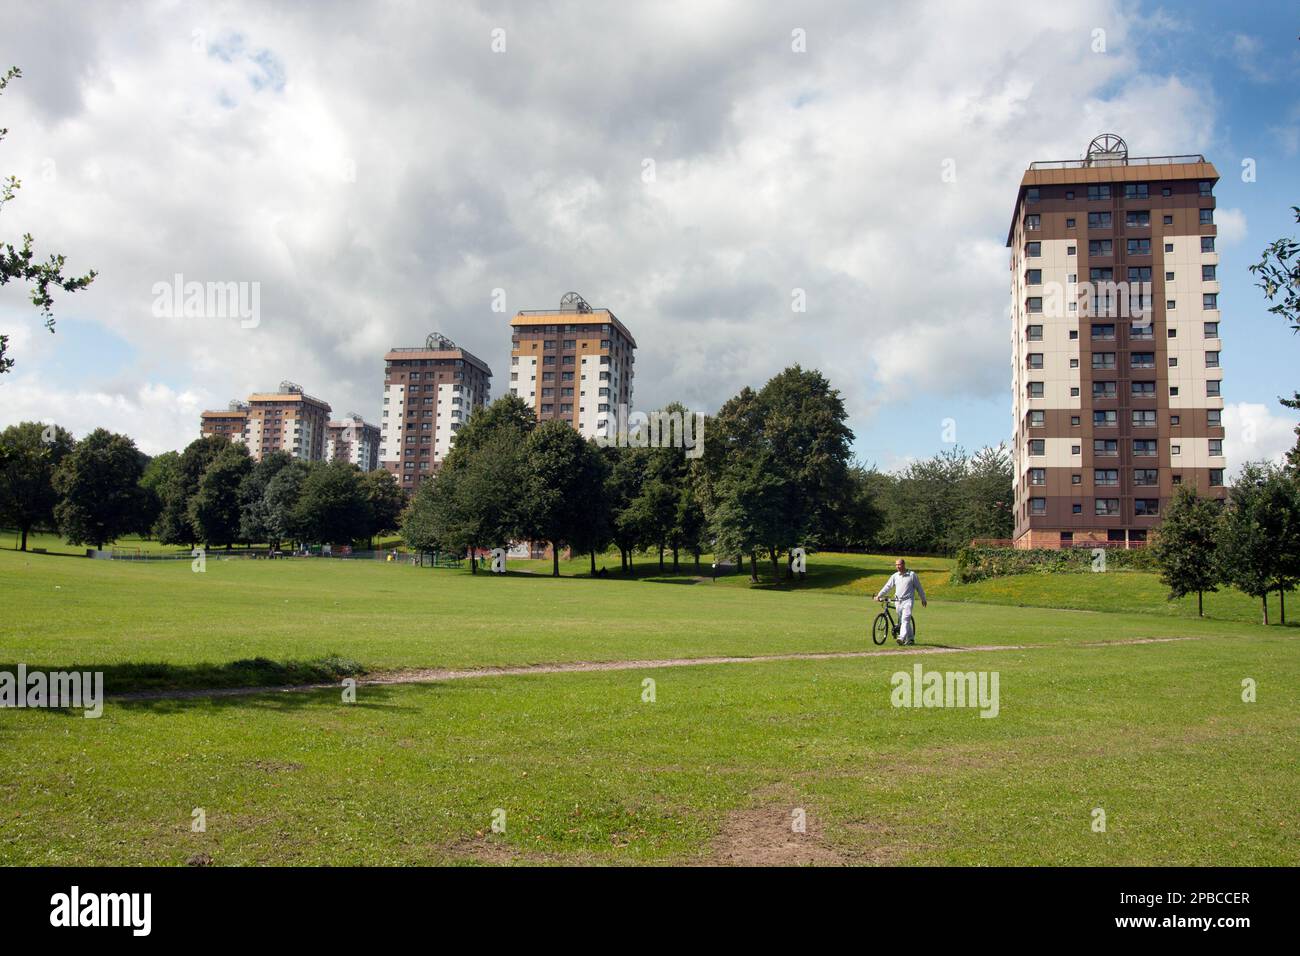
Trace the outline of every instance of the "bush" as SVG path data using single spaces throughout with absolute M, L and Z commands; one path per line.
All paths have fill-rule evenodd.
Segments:
M 1020 574 L 1084 573 L 1092 570 L 1092 548 L 1037 549 L 964 547 L 959 550 L 951 578 L 954 583 L 965 584 L 997 577 Z M 1106 549 L 1107 570 L 1154 571 L 1158 569 L 1154 554 L 1149 548 L 1132 549 Z

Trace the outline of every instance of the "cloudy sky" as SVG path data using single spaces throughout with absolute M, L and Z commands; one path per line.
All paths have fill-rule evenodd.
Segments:
M 90 290 L 56 299 L 57 335 L 49 334 L 17 285 L 0 288 L 0 322 L 18 366 L 0 379 L 0 422 L 57 421 L 80 435 L 100 424 L 132 435 L 147 453 L 181 447 L 197 435 L 199 411 L 290 379 L 344 411 L 379 420 L 384 351 L 440 331 L 489 362 L 498 396 L 508 379 L 509 317 L 517 309 L 553 308 L 569 289 L 615 312 L 638 338 L 636 404 L 645 408 L 676 399 L 704 411 L 795 362 L 821 369 L 846 397 L 861 459 L 889 468 L 944 448 L 943 419 L 955 419 L 957 441 L 971 449 L 1011 434 L 1006 230 L 1021 173 L 1031 160 L 1077 158 L 1097 132 L 1120 132 L 1136 156 L 1203 151 L 1217 166 L 1229 463 L 1275 455 L 1291 443 L 1295 417 L 1275 401 L 1300 385 L 1300 341 L 1270 314 L 1246 269 L 1271 239 L 1296 232 L 1288 207 L 1300 202 L 1300 42 L 1282 4 L 1010 3 L 685 3 L 52 3 L 28 4 L 6 11 L 0 63 L 24 69 L 0 100 L 0 175 L 18 175 L 23 189 L 0 213 L 0 240 L 34 232 L 39 253 L 64 252 L 72 269 L 100 271 Z M 156 287 L 182 281 L 243 284 L 259 292 L 258 320 L 160 310 Z

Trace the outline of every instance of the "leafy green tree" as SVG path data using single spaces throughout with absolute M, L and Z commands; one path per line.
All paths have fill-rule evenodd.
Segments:
M 196 493 L 204 473 L 220 451 L 231 443 L 225 436 L 209 435 L 192 441 L 180 454 L 176 469 L 161 496 L 161 509 L 154 527 L 154 535 L 162 544 L 173 545 L 182 544 L 193 545 L 202 538 L 190 519 L 189 501 L 192 495 Z
M 1263 251 L 1259 262 L 1249 267 L 1250 271 L 1258 277 L 1257 285 L 1263 290 L 1267 299 L 1275 303 L 1268 310 L 1291 324 L 1293 332 L 1300 332 L 1300 240 L 1284 237 L 1276 240 Z M 1300 223 L 1300 205 L 1292 208 L 1296 223 Z
M 0 241 L 0 287 L 16 280 L 32 287 L 30 297 L 33 304 L 39 307 L 45 319 L 45 326 L 52 334 L 54 330 L 52 289 L 58 288 L 70 293 L 86 288 L 97 276 L 94 270 L 79 278 L 63 276 L 65 257 L 56 253 L 43 262 L 35 261 L 34 240 L 31 234 L 23 234 L 21 248 L 16 249 L 13 244 Z M 0 183 L 0 208 L 12 200 L 21 184 L 17 178 L 10 176 Z M 13 359 L 7 356 L 9 337 L 0 333 L 0 375 L 13 367 Z M 12 67 L 0 76 L 0 94 L 6 89 L 10 81 L 22 77 L 19 67 Z M 0 128 L 0 141 L 8 132 L 8 128 Z
M 240 538 L 241 516 L 241 485 L 254 468 L 246 447 L 241 443 L 231 443 L 222 449 L 204 472 L 197 490 L 188 503 L 189 519 L 201 539 L 208 547 L 223 546 L 228 550 L 234 542 Z
M 292 459 L 268 479 L 263 497 L 263 511 L 264 530 L 268 546 L 273 550 L 279 550 L 284 541 L 305 541 L 308 536 L 299 520 L 298 506 L 304 484 L 312 469 L 306 461 Z
M 553 576 L 559 576 L 559 550 L 582 535 L 585 519 L 584 512 L 601 493 L 603 472 L 595 445 L 587 442 L 568 424 L 559 420 L 549 420 L 541 424 L 529 434 L 525 444 L 524 480 L 520 497 L 523 536 L 533 540 L 547 541 L 553 550 Z
M 268 485 L 277 474 L 294 461 L 290 453 L 280 450 L 264 455 L 261 461 L 254 463 L 250 471 L 241 482 L 239 493 L 240 503 L 240 520 L 239 539 L 247 543 L 270 543 L 269 508 L 266 495 Z
M 152 458 L 145 465 L 141 481 L 144 503 L 141 514 L 139 533 L 144 539 L 152 536 L 163 510 L 163 505 L 167 491 L 179 470 L 180 453 L 174 451 L 168 451 Z
M 371 525 L 370 507 L 362 480 L 362 472 L 353 464 L 341 461 L 328 463 L 312 463 L 303 484 L 292 516 L 296 529 L 304 540 L 326 544 L 348 543 L 365 538 Z
M 1170 590 L 1170 600 L 1195 592 L 1198 599 L 1198 616 L 1203 616 L 1203 595 L 1205 591 L 1215 592 L 1220 578 L 1217 548 L 1221 516 L 1221 503 L 1216 499 L 1201 497 L 1191 485 L 1179 485 L 1166 510 L 1153 551 L 1160 568 L 1161 579 Z
M 70 433 L 61 427 L 37 422 L 23 422 L 0 431 L 0 523 L 17 528 L 21 534 L 21 550 L 26 552 L 29 534 L 34 528 L 54 527 L 54 509 L 60 499 L 54 485 L 54 476 L 60 464 L 74 448 L 75 443 Z
M 468 419 L 456 433 L 452 448 L 443 463 L 443 468 L 458 466 L 459 459 L 471 453 L 495 436 L 504 433 L 512 434 L 521 442 L 536 427 L 537 423 L 533 410 L 523 399 L 513 394 L 508 394 L 487 405 L 475 409 Z
M 1245 466 L 1230 491 L 1224 513 L 1218 548 L 1221 579 L 1246 594 L 1261 599 L 1264 624 L 1268 624 L 1267 594 L 1277 590 L 1284 601 L 1285 591 L 1296 586 L 1300 547 L 1300 507 L 1295 483 L 1273 465 L 1252 463 Z
M 625 575 L 633 570 L 633 555 L 644 539 L 639 513 L 634 507 L 646 477 L 647 449 L 607 446 L 600 452 L 605 461 L 605 481 L 602 495 L 610 522 L 610 535 L 612 542 L 620 551 L 621 570 Z
M 369 508 L 370 522 L 366 537 L 373 548 L 373 538 L 397 531 L 401 525 L 402 514 L 407 505 L 407 498 L 393 475 L 384 469 L 378 469 L 363 474 L 362 482 Z
M 137 528 L 144 497 L 140 482 L 143 472 L 140 455 L 131 438 L 99 428 L 90 433 L 64 458 L 55 475 L 55 487 L 62 499 L 55 508 L 55 517 L 62 535 L 73 544 L 92 544 L 98 549 Z

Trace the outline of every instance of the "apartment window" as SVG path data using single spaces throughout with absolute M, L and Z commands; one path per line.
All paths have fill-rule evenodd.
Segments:
M 1029 369 L 1043 369 L 1043 353 L 1029 353 L 1027 357 L 1027 364 Z
M 1173 215 L 1164 215 L 1162 218 L 1163 225 L 1173 225 Z
M 1030 513 L 1036 515 L 1042 515 L 1046 514 L 1046 499 L 1039 497 L 1030 498 Z
M 1174 249 L 1173 243 L 1165 243 L 1164 248 L 1164 253 L 1173 253 Z
M 1158 484 L 1158 469 L 1136 469 L 1134 472 L 1134 484 L 1138 486 L 1153 486 Z
M 1217 281 L 1217 267 L 1214 265 L 1202 265 L 1202 281 Z
M 1221 393 L 1220 382 L 1219 380 L 1210 380 L 1206 382 L 1206 393 L 1207 397 L 1220 397 Z
M 1077 274 L 1073 273 L 1068 273 L 1066 279 L 1067 279 L 1067 283 L 1072 285 L 1077 282 Z
M 1065 200 L 1074 200 L 1075 196 L 1075 192 L 1072 190 L 1067 190 L 1065 193 Z
M 1026 332 L 1026 337 L 1028 341 L 1041 341 L 1043 338 L 1043 325 L 1028 325 Z
M 1025 219 L 1025 227 L 1027 231 L 1038 231 L 1041 227 L 1041 218 L 1039 214 L 1028 214 Z
M 1162 197 L 1169 197 L 1172 195 L 1172 191 L 1171 187 L 1162 187 L 1161 192 Z
M 1151 255 L 1151 240 L 1148 238 L 1140 239 L 1127 239 L 1127 253 L 1130 255 Z
M 547 355 L 543 357 L 543 365 L 555 365 L 555 355 Z
M 544 340 L 543 346 L 544 350 L 554 350 L 556 346 L 555 340 Z
M 1221 487 L 1224 483 L 1224 469 L 1209 469 L 1209 484 L 1213 487 Z
M 1147 198 L 1149 194 L 1148 191 L 1148 184 L 1142 183 L 1127 183 L 1124 187 L 1124 192 L 1125 198 Z
M 1079 333 L 1077 329 L 1072 329 L 1068 331 L 1068 336 L 1069 340 L 1073 341 L 1078 339 Z M 1076 303 L 1071 303 L 1072 311 Z
M 1118 441 L 1115 439 L 1094 439 L 1094 456 L 1113 457 L 1118 456 Z
M 1134 513 L 1135 517 L 1142 516 L 1157 516 L 1159 512 L 1159 504 L 1158 499 L 1142 498 L 1136 498 L 1134 501 Z
M 1072 256 L 1076 255 L 1077 251 L 1077 247 L 1073 245 L 1069 245 L 1066 250 L 1068 256 Z
M 1076 228 L 1076 219 L 1072 217 L 1067 217 L 1065 224 L 1067 229 L 1072 229 Z
M 1154 397 L 1155 385 L 1155 381 L 1135 381 L 1131 383 L 1131 394 L 1135 397 Z
M 1212 209 L 1199 209 L 1199 223 L 1203 225 L 1212 225 L 1214 221 L 1213 218 L 1213 214 L 1214 210 Z
M 1032 456 L 1041 456 L 1045 454 L 1045 439 L 1031 439 L 1028 444 L 1029 446 L 1029 454 Z
M 1081 485 L 1081 474 L 1071 474 L 1071 485 Z
M 1112 340 L 1115 338 L 1115 324 L 1093 324 L 1091 327 L 1091 335 L 1092 339 Z
M 1135 210 L 1126 213 L 1125 222 L 1125 226 L 1132 227 L 1146 228 L 1150 226 L 1150 214 L 1149 210 Z
M 1076 444 L 1071 446 L 1071 456 L 1077 456 L 1081 454 L 1081 446 Z
M 1026 190 L 1026 201 L 1030 203 L 1037 203 L 1040 199 L 1040 190 L 1036 187 L 1032 187 Z
M 1026 281 L 1028 285 L 1040 285 L 1042 282 L 1042 273 L 1041 269 L 1031 269 L 1026 271 Z
M 1027 300 L 1027 311 L 1032 314 L 1041 313 L 1042 311 L 1042 297 L 1029 297 Z
M 1071 358 L 1069 361 L 1069 366 L 1071 369 L 1075 369 L 1079 368 L 1079 358 Z
M 1115 498 L 1097 498 L 1095 501 L 1095 514 L 1099 516 L 1110 516 L 1119 514 L 1119 499 Z
M 1090 240 L 1088 244 L 1089 248 L 1089 255 L 1094 257 L 1099 256 L 1111 256 L 1113 251 L 1113 240 Z
M 1094 410 L 1093 415 L 1093 421 L 1094 427 L 1114 427 L 1117 423 L 1117 410 Z
M 1087 188 L 1087 194 L 1088 200 L 1093 201 L 1111 199 L 1111 188 L 1109 184 L 1101 184 L 1099 185 L 1089 185 Z
M 571 350 L 576 348 L 576 340 L 572 339 L 567 339 L 563 341 L 562 349 Z
M 1073 541 L 1073 532 L 1062 532 L 1061 540 L 1064 545 L 1068 540 L 1071 544 Z M 1072 514 L 1082 514 L 1082 507 L 1081 503 L 1072 503 Z
M 1217 310 L 1217 293 L 1203 293 L 1203 310 Z
M 1171 483 L 1175 486 L 1181 485 L 1182 482 L 1182 478 L 1181 474 L 1175 474 L 1171 476 Z
M 1117 397 L 1117 386 L 1115 381 L 1094 381 L 1092 384 L 1092 395 L 1094 399 L 1113 399 Z
M 1139 323 L 1135 322 L 1130 329 L 1130 338 L 1136 340 L 1153 339 L 1154 335 L 1154 328 L 1149 322 L 1145 323 Z
M 1090 268 L 1089 273 L 1090 280 L 1094 282 L 1101 281 L 1113 281 L 1113 268 L 1109 267 L 1098 267 L 1096 268 Z
M 1075 386 L 1070 388 L 1070 397 L 1080 397 L 1080 391 L 1079 387 Z
M 1173 310 L 1177 307 L 1176 306 L 1175 300 L 1171 299 L 1166 299 L 1166 311 Z
M 1133 352 L 1130 356 L 1130 364 L 1131 368 L 1155 368 L 1155 352 Z
M 1167 338 L 1172 339 L 1177 337 L 1177 330 L 1172 328 L 1167 330 Z
M 1202 253 L 1211 253 L 1215 252 L 1215 236 L 1202 236 L 1200 245 Z
M 1119 473 L 1117 469 L 1094 469 L 1094 484 L 1104 486 L 1119 485 Z
M 1026 257 L 1031 258 L 1036 258 L 1041 256 L 1041 241 L 1031 241 L 1026 243 Z
M 1071 420 L 1070 423 L 1072 427 L 1076 427 L 1080 425 L 1080 416 L 1074 415 L 1076 416 L 1071 416 Z
M 1155 456 L 1157 453 L 1157 441 L 1154 439 L 1133 439 L 1133 455 L 1142 457 Z
M 556 373 L 553 371 L 544 371 L 542 374 L 542 382 L 554 382 Z
M 1180 415 L 1175 414 L 1170 416 L 1170 426 L 1176 427 L 1180 425 Z
M 1221 418 L 1222 413 L 1221 410 L 1215 409 L 1207 410 L 1207 424 L 1211 427 L 1221 427 L 1222 423 Z
M 1156 411 L 1151 409 L 1143 410 L 1132 410 L 1131 415 L 1131 422 L 1134 427 L 1155 427 L 1157 423 L 1156 420 Z
M 1209 439 L 1209 455 L 1211 456 L 1218 457 L 1223 455 L 1223 440 L 1215 438 L 1213 439 Z
M 1220 352 L 1216 351 L 1207 351 L 1205 354 L 1205 363 L 1207 368 L 1218 368 L 1220 365 Z
M 1103 228 L 1109 228 L 1112 224 L 1112 214 L 1109 212 L 1090 212 L 1088 215 L 1088 228 L 1092 229 Z
M 1041 410 L 1030 410 L 1028 421 L 1030 427 L 1043 427 L 1045 424 L 1045 411 Z
M 1212 183 L 1208 181 L 1202 181 L 1198 183 L 1198 192 L 1200 197 L 1210 197 L 1212 194 Z
M 1203 333 L 1205 338 L 1211 338 L 1215 339 L 1219 338 L 1219 322 L 1205 322 L 1203 325 Z
M 1170 389 L 1170 396 L 1174 397 L 1179 395 L 1179 388 L 1176 386 L 1172 386 Z
M 1092 369 L 1112 369 L 1116 367 L 1116 353 L 1112 352 L 1100 352 L 1091 354 Z
M 1029 472 L 1029 484 L 1034 485 L 1044 485 L 1046 478 L 1046 472 L 1044 468 L 1032 468 Z

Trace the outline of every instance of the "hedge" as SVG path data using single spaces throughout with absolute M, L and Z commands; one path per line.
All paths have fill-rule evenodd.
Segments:
M 954 583 L 965 584 L 996 577 L 1020 574 L 1082 573 L 1092 571 L 1093 554 L 1090 548 L 1035 549 L 965 547 L 958 552 L 951 579 Z M 1134 549 L 1105 549 L 1106 566 L 1108 570 L 1126 570 L 1155 571 L 1158 567 L 1153 550 L 1146 548 Z

